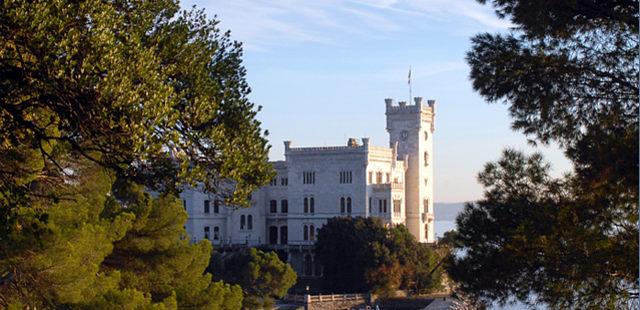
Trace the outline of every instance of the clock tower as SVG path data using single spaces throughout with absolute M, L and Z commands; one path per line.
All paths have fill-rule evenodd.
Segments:
M 386 107 L 387 130 L 389 134 L 390 148 L 397 144 L 397 150 L 398 159 L 409 158 L 405 164 L 407 168 L 405 175 L 405 214 L 407 228 L 416 238 L 420 242 L 435 243 L 433 204 L 433 167 L 432 163 L 433 141 L 433 134 L 435 130 L 435 100 L 430 100 L 425 104 L 422 97 L 414 97 L 414 104 L 408 104 L 404 102 L 400 102 L 396 105 L 392 99 L 385 99 Z

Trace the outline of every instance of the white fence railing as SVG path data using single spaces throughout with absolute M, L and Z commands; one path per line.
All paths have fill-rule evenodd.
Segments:
M 365 301 L 370 298 L 369 294 L 332 294 L 328 295 L 287 295 L 284 300 L 306 304 L 322 302 L 345 301 Z

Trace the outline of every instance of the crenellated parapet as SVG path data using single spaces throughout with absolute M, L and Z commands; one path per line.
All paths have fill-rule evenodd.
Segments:
M 430 129 L 432 133 L 435 131 L 435 116 L 436 100 L 430 100 L 424 101 L 423 97 L 414 97 L 414 104 L 409 104 L 405 101 L 400 101 L 396 104 L 394 100 L 390 98 L 385 98 L 387 120 L 390 116 L 401 117 L 412 117 L 415 115 L 420 115 L 420 121 L 430 123 Z
M 415 113 L 419 111 L 424 112 L 429 112 L 435 114 L 435 107 L 436 103 L 435 100 L 429 100 L 425 103 L 422 97 L 414 97 L 414 104 L 409 104 L 405 101 L 399 101 L 396 105 L 394 99 L 388 98 L 385 99 L 386 109 L 386 114 L 393 113 Z

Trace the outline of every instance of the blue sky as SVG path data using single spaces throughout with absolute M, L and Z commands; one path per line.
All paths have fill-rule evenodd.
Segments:
M 317 0 L 223 0 L 191 0 L 180 3 L 185 8 L 204 8 L 209 17 L 218 16 L 221 28 L 231 30 L 233 39 L 244 42 L 244 63 L 252 89 L 251 100 L 264 107 L 258 117 L 270 134 L 268 138 L 272 146 L 270 156 L 272 160 L 283 159 L 283 140 L 291 140 L 298 146 L 344 145 L 349 137 L 370 137 L 373 145 L 388 146 L 388 136 L 385 130 L 384 99 L 408 100 L 407 72 L 411 65 L 413 95 L 437 100 L 436 131 L 434 135 L 435 202 L 460 202 L 482 198 L 482 187 L 477 183 L 476 176 L 486 162 L 498 159 L 504 147 L 513 147 L 530 153 L 536 151 L 543 153 L 552 164 L 556 176 L 570 169 L 570 164 L 556 147 L 532 148 L 526 144 L 526 137 L 520 133 L 511 131 L 507 107 L 500 103 L 488 104 L 473 90 L 468 76 L 469 70 L 464 58 L 470 46 L 470 37 L 479 32 L 506 32 L 511 25 L 506 21 L 498 19 L 489 7 L 470 0 Z

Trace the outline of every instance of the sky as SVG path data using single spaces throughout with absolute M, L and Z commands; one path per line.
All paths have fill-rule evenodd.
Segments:
M 557 147 L 530 147 L 523 133 L 511 131 L 511 121 L 505 103 L 486 103 L 481 96 L 473 91 L 465 56 L 470 48 L 470 39 L 476 34 L 484 32 L 508 32 L 512 26 L 508 21 L 499 19 L 490 7 L 470 0 L 182 0 L 182 8 L 202 8 L 210 18 L 217 16 L 220 28 L 231 31 L 232 39 L 242 42 L 248 82 L 252 89 L 249 98 L 263 109 L 257 116 L 269 134 L 270 160 L 283 160 L 283 140 L 292 140 L 294 146 L 314 146 L 345 145 L 349 137 L 370 137 L 372 145 L 389 146 L 386 130 L 384 98 L 393 98 L 397 101 L 409 99 L 407 78 L 410 67 L 412 72 L 412 95 L 436 100 L 436 130 L 434 134 L 434 202 L 459 202 L 482 199 L 483 189 L 476 178 L 485 163 L 497 160 L 504 148 L 509 147 L 525 151 L 542 153 L 552 165 L 552 172 L 556 177 L 571 169 L 570 164 Z

